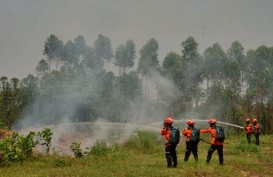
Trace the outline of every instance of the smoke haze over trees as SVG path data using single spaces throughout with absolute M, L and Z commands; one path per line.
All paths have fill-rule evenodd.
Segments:
M 36 76 L 31 74 L 21 80 L 14 78 L 1 77 L 0 120 L 2 125 L 10 127 L 20 127 L 55 124 L 67 122 L 88 122 L 103 119 L 112 122 L 131 122 L 153 120 L 161 121 L 166 114 L 171 114 L 176 118 L 185 118 L 206 119 L 212 116 L 219 120 L 238 124 L 242 124 L 246 117 L 256 117 L 264 126 L 266 130 L 271 131 L 273 127 L 273 87 L 272 83 L 273 77 L 273 47 L 263 46 L 246 51 L 239 41 L 234 41 L 228 50 L 224 51 L 219 43 L 215 43 L 205 49 L 203 53 L 199 53 L 198 43 L 192 35 L 180 43 L 181 53 L 171 51 L 167 54 L 161 64 L 158 58 L 158 53 L 160 45 L 155 38 L 148 39 L 140 50 L 136 52 L 136 46 L 133 40 L 129 39 L 115 49 L 112 48 L 111 39 L 106 36 L 99 34 L 92 46 L 87 45 L 84 36 L 80 35 L 70 41 L 62 41 L 56 36 L 52 34 L 44 42 L 43 58 L 38 63 L 36 67 Z M 120 72 L 115 72 L 106 68 L 107 64 L 113 66 Z M 139 51 L 139 58 L 135 57 Z

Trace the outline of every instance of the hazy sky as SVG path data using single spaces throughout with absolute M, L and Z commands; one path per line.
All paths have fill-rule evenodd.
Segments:
M 136 43 L 137 55 L 139 51 L 150 38 L 155 38 L 159 44 L 159 59 L 162 60 L 168 52 L 173 51 L 181 55 L 181 42 L 185 40 L 190 36 L 193 36 L 199 45 L 199 52 L 202 54 L 204 50 L 216 42 L 220 44 L 225 51 L 230 47 L 231 43 L 237 40 L 242 44 L 246 51 L 250 49 L 255 49 L 261 45 L 265 45 L 269 47 L 273 46 L 273 0 L 0 0 L 0 76 L 6 76 L 10 79 L 14 77 L 21 79 L 25 77 L 29 74 L 35 74 L 35 68 L 38 61 L 44 57 L 42 54 L 44 43 L 52 33 L 65 43 L 69 40 L 74 40 L 78 35 L 82 35 L 85 39 L 88 45 L 93 46 L 93 42 L 97 39 L 99 33 L 111 39 L 114 52 L 118 45 L 123 44 L 130 38 Z

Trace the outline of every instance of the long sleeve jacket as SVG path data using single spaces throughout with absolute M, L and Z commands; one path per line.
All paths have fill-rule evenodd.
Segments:
M 252 133 L 252 124 L 248 123 L 245 127 L 246 133 Z
M 161 135 L 164 136 L 165 136 L 165 145 L 168 146 L 169 144 L 171 133 L 171 132 L 170 128 L 165 128 L 165 127 L 161 129 Z
M 186 136 L 186 142 L 190 140 L 191 132 L 192 134 L 192 129 L 188 127 L 189 128 L 185 128 L 182 133 L 182 135 Z
M 260 125 L 258 123 L 254 125 L 254 134 L 256 134 L 260 133 Z
M 210 133 L 211 135 L 211 144 L 216 145 L 223 145 L 223 142 L 217 141 L 216 138 L 216 131 L 215 127 L 210 127 L 207 129 L 200 129 L 200 133 Z

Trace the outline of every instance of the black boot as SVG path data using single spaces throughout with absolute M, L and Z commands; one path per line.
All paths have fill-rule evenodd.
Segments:
M 212 157 L 208 155 L 206 161 L 207 164 L 210 162 L 211 158 Z
M 194 155 L 195 162 L 198 162 L 198 155 Z

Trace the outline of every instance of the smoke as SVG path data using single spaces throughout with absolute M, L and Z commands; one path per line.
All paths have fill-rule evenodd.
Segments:
M 141 82 L 141 95 L 129 97 L 120 92 L 117 80 L 122 79 L 123 76 L 118 77 L 114 74 L 117 74 L 116 70 L 111 71 L 112 66 L 110 62 L 106 66 L 108 71 L 103 71 L 100 73 L 95 73 L 81 74 L 82 71 L 74 73 L 69 73 L 55 71 L 41 78 L 39 90 L 40 92 L 31 105 L 27 105 L 25 111 L 25 117 L 17 121 L 12 127 L 23 132 L 27 130 L 31 131 L 36 130 L 41 130 L 45 127 L 51 128 L 53 132 L 52 144 L 56 151 L 67 154 L 71 153 L 69 146 L 75 141 L 80 141 L 83 147 L 89 147 L 98 141 L 103 141 L 110 145 L 124 142 L 137 130 L 160 131 L 161 124 L 154 124 L 154 122 L 161 122 L 168 115 L 173 114 L 172 104 L 177 100 L 177 97 L 181 95 L 172 80 L 164 77 L 156 70 L 150 70 L 146 76 L 138 76 Z M 189 112 L 185 109 L 184 113 L 185 119 L 189 118 L 200 119 L 199 115 Z M 199 68 L 193 68 L 191 75 L 195 72 L 200 72 Z M 127 75 L 131 80 L 131 73 Z M 175 116 L 180 119 L 180 114 Z
M 53 132 L 52 141 L 52 147 L 56 153 L 72 155 L 70 148 L 71 144 L 76 141 L 80 141 L 83 149 L 91 146 L 98 142 L 105 141 L 107 145 L 120 144 L 127 140 L 137 130 L 155 131 L 160 132 L 161 124 L 153 126 L 153 122 L 162 121 L 166 114 L 167 107 L 174 97 L 174 87 L 172 82 L 161 76 L 157 71 L 152 71 L 151 77 L 142 82 L 143 93 L 143 97 L 138 97 L 127 100 L 125 108 L 119 117 L 112 116 L 106 117 L 101 117 L 92 112 L 91 106 L 106 113 L 110 113 L 114 109 L 110 105 L 116 105 L 110 102 L 108 105 L 100 105 L 97 97 L 103 91 L 107 91 L 108 87 L 102 87 L 100 79 L 90 76 L 75 76 L 69 79 L 61 78 L 54 82 L 47 76 L 41 79 L 40 90 L 44 93 L 35 98 L 32 105 L 27 105 L 25 111 L 25 117 L 14 123 L 13 129 L 25 134 L 30 131 L 41 131 L 46 127 L 50 128 Z M 116 111 L 120 111 L 120 105 L 117 104 Z M 45 149 L 38 147 L 39 151 L 45 152 Z M 60 77 L 58 71 L 54 77 Z M 120 96 L 118 93 L 112 97 L 114 98 Z M 158 96 L 160 91 L 162 95 Z M 104 74 L 105 77 L 109 72 Z M 108 99 L 108 96 L 103 99 Z
M 166 115 L 173 113 L 168 108 L 171 103 L 175 100 L 179 91 L 171 80 L 164 77 L 155 70 L 151 70 L 149 77 L 142 77 L 142 97 L 138 97 L 127 101 L 124 109 L 120 117 L 94 117 L 92 112 L 86 112 L 85 108 L 89 108 L 97 104 L 96 96 L 100 94 L 103 90 L 107 90 L 107 88 L 102 88 L 98 79 L 93 77 L 75 77 L 71 80 L 69 79 L 64 81 L 60 80 L 57 87 L 52 89 L 53 85 L 46 83 L 41 84 L 41 90 L 50 90 L 41 97 L 37 97 L 33 105 L 28 105 L 26 109 L 26 117 L 16 122 L 13 127 L 20 132 L 25 133 L 31 131 L 41 131 L 46 127 L 50 128 L 53 132 L 52 143 L 52 151 L 59 154 L 74 155 L 69 146 L 74 142 L 80 142 L 82 149 L 90 147 L 97 142 L 104 142 L 110 146 L 117 144 L 122 144 L 138 130 L 152 131 L 159 132 L 162 125 L 162 121 Z M 186 120 L 190 118 L 198 120 L 200 116 L 191 112 L 185 112 L 184 117 L 176 116 L 177 120 L 181 119 Z M 113 111 L 106 104 L 100 109 L 107 113 Z M 186 127 L 185 121 L 177 121 L 174 126 L 182 127 Z M 199 121 L 197 127 L 205 127 L 207 125 Z M 45 152 L 45 148 L 38 146 L 37 149 L 41 152 Z M 120 111 L 120 104 L 115 108 Z M 31 109 L 33 114 L 27 114 Z M 89 115 L 88 119 L 83 117 Z M 118 93 L 115 97 L 119 97 Z

